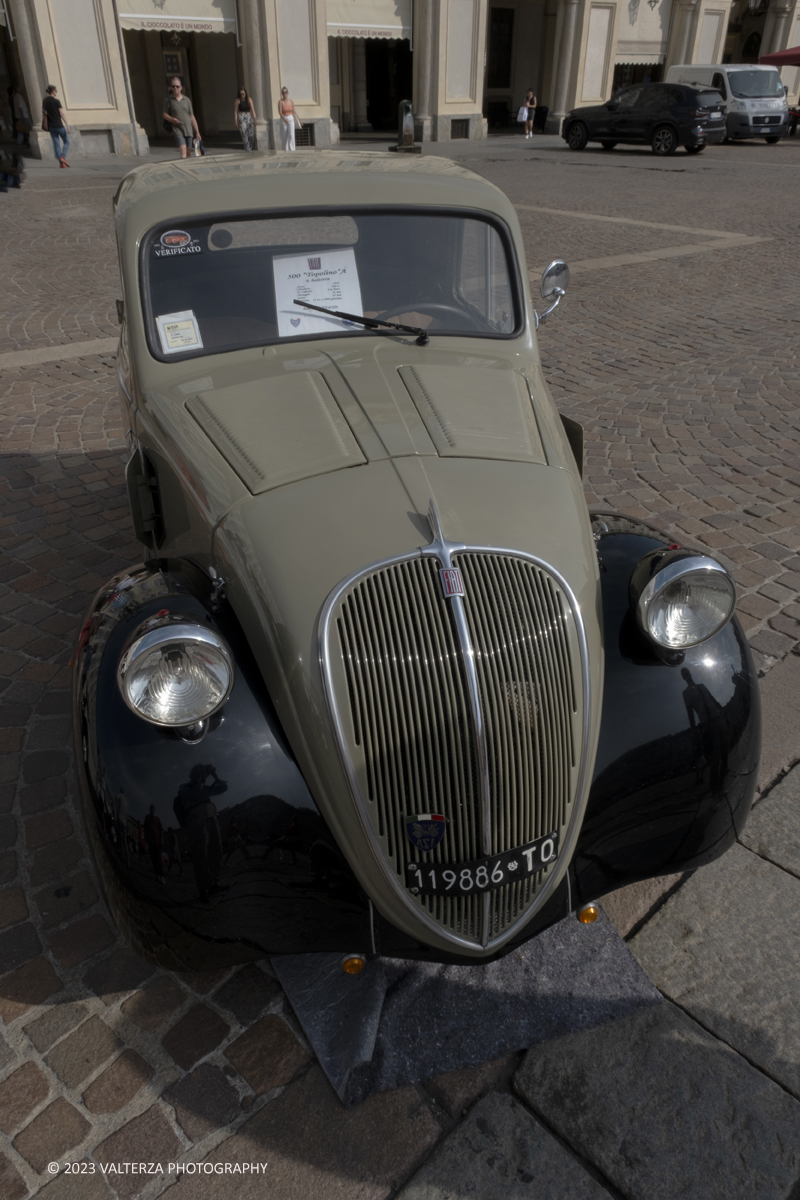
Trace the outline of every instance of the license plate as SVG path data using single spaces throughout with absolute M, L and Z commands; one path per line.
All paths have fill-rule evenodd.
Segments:
M 712 112 L 710 115 L 711 119 L 714 120 L 718 119 L 722 119 L 722 113 L 720 112 Z
M 558 834 L 554 832 L 526 845 L 498 855 L 467 862 L 448 864 L 431 864 L 409 863 L 407 869 L 407 885 L 412 894 L 431 895 L 462 895 L 493 890 L 535 874 L 558 857 Z

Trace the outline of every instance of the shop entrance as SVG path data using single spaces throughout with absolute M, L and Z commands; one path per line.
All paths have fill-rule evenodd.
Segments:
M 331 118 L 338 123 L 342 135 L 397 132 L 398 104 L 404 99 L 412 99 L 413 77 L 413 58 L 408 39 L 350 38 L 330 37 L 329 43 L 330 90 Z
M 153 142 L 171 145 L 171 138 L 163 128 L 163 106 L 169 79 L 176 75 L 181 79 L 185 94 L 189 96 L 204 140 L 214 144 L 241 146 L 234 116 L 234 109 L 241 71 L 235 36 L 231 33 L 205 33 L 124 29 L 124 41 L 136 119 Z

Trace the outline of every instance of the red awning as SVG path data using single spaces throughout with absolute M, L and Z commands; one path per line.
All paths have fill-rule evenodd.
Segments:
M 778 67 L 800 66 L 800 45 L 799 47 L 791 48 L 763 56 L 759 60 L 759 65 L 770 65 Z

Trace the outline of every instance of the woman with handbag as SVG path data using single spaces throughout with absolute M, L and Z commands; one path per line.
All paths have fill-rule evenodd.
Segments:
M 249 152 L 253 150 L 255 138 L 255 128 L 256 116 L 253 102 L 243 86 L 238 92 L 235 107 L 235 120 L 239 129 L 245 151 Z
M 527 118 L 525 124 L 525 139 L 533 137 L 533 129 L 537 99 L 532 89 L 528 89 L 524 103 L 527 110 Z
M 284 86 L 281 90 L 281 98 L 279 104 L 279 111 L 281 123 L 281 148 L 285 151 L 295 151 L 295 128 L 302 128 L 302 123 L 296 115 L 294 111 L 293 103 L 289 97 L 288 88 Z
M 57 97 L 57 88 L 53 85 L 48 85 L 46 89 L 46 95 L 42 103 L 42 129 L 50 133 L 56 158 L 61 168 L 69 167 L 66 157 L 69 149 L 69 128 L 61 102 Z

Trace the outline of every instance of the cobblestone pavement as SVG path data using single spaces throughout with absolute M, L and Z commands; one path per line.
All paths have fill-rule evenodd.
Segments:
M 658 888 L 607 905 L 668 1002 L 659 1009 L 492 1064 L 375 1097 L 354 1111 L 342 1109 L 309 1051 L 267 963 L 206 975 L 173 975 L 139 961 L 118 942 L 98 891 L 74 803 L 69 721 L 70 653 L 79 618 L 92 593 L 111 573 L 140 557 L 129 522 L 122 471 L 124 439 L 115 397 L 113 347 L 90 355 L 83 343 L 115 337 L 118 287 L 109 200 L 124 165 L 94 161 L 59 175 L 47 164 L 33 164 L 25 191 L 1 197 L 0 390 L 0 1068 L 0 1195 L 18 1200 L 45 1188 L 47 1199 L 155 1196 L 177 1177 L 101 1175 L 100 1166 L 126 1161 L 270 1163 L 266 1177 L 206 1176 L 177 1183 L 190 1196 L 352 1197 L 439 1200 L 454 1196 L 790 1197 L 800 1186 L 800 1071 L 791 995 L 800 962 L 795 924 L 800 872 L 795 772 L 768 790 L 796 758 L 781 731 L 797 727 L 800 687 L 800 497 L 795 193 L 800 144 L 726 146 L 661 162 L 636 149 L 572 154 L 553 138 L 448 147 L 518 203 L 533 278 L 553 256 L 574 265 L 568 300 L 540 332 L 544 367 L 560 409 L 583 423 L 587 437 L 586 486 L 592 505 L 652 519 L 688 542 L 707 546 L 731 566 L 740 589 L 740 614 L 758 658 L 775 739 L 762 776 L 764 795 L 740 847 L 660 900 Z M 82 1163 L 95 1174 L 49 1176 L 52 1161 Z

